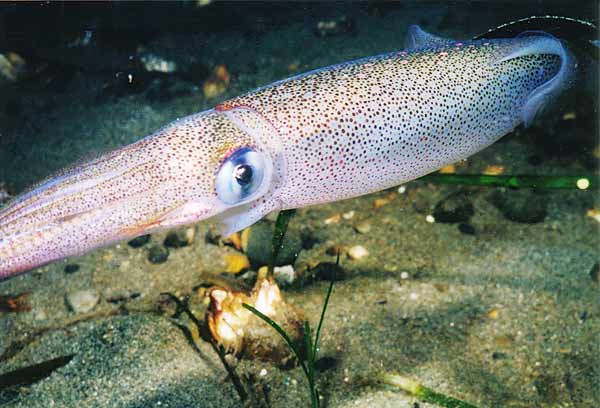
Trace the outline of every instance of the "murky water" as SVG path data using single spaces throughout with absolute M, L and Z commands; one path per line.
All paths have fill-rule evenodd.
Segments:
M 598 61 L 588 40 L 599 37 L 593 30 L 568 21 L 534 23 L 527 29 L 544 30 L 565 38 L 579 65 L 574 83 L 543 109 L 528 128 L 521 125 L 497 142 L 465 160 L 443 167 L 442 176 L 425 178 L 357 198 L 303 208 L 292 217 L 275 275 L 288 306 L 275 306 L 278 320 L 305 318 L 316 328 L 330 278 L 337 277 L 321 334 L 316 376 L 322 406 L 444 406 L 376 382 L 382 373 L 397 373 L 439 392 L 479 406 L 528 407 L 593 407 L 599 405 L 600 329 L 598 146 Z M 186 1 L 165 3 L 0 3 L 0 206 L 35 184 L 75 162 L 81 163 L 146 136 L 177 119 L 206 110 L 259 87 L 320 67 L 402 49 L 410 25 L 417 24 L 432 34 L 462 43 L 506 22 L 535 15 L 557 15 L 598 22 L 597 1 L 476 2 L 251 3 Z M 96 407 L 195 406 L 218 407 L 241 406 L 244 397 L 250 406 L 311 406 L 303 370 L 293 363 L 274 331 L 259 321 L 239 329 L 256 337 L 238 344 L 242 358 L 226 357 L 239 382 L 232 381 L 209 340 L 204 321 L 212 286 L 249 292 L 261 268 L 269 263 L 275 213 L 240 234 L 223 238 L 214 219 L 117 243 L 62 260 L 0 282 L 0 405 L 9 407 L 58 406 Z M 43 247 L 51 249 L 103 235 L 99 222 L 87 222 L 83 235 L 59 229 Z M 172 187 L 179 179 L 152 167 L 131 170 L 135 182 L 118 194 L 141 190 L 146 179 L 156 176 Z M 27 232 L 28 222 L 3 227 L 0 217 L 0 255 L 3 239 Z M 334 179 L 366 185 L 367 181 L 346 168 Z M 184 302 L 200 323 L 201 330 L 165 292 Z M 515 175 L 522 188 L 501 187 L 499 177 Z M 129 208 L 146 208 L 151 196 L 141 192 Z M 33 252 L 39 237 L 31 233 L 19 250 Z M 123 156 L 113 175 L 143 157 Z M 473 175 L 497 176 L 492 185 L 462 177 Z M 59 226 L 76 215 L 60 213 Z M 186 157 L 165 157 L 180 165 Z M 188 179 L 198 176 L 192 164 Z M 91 201 L 108 206 L 100 197 Z M 459 75 L 460 66 L 447 75 Z M 548 188 L 559 183 L 569 188 Z

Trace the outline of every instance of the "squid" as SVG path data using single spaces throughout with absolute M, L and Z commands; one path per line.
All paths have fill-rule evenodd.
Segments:
M 476 153 L 522 124 L 529 125 L 538 113 L 572 83 L 578 63 L 562 41 L 541 31 L 525 32 L 515 37 L 458 41 L 430 35 L 417 26 L 410 27 L 404 50 L 333 65 L 282 80 L 217 105 L 212 109 L 180 119 L 141 140 L 60 172 L 17 198 L 0 210 L 0 279 L 4 279 L 48 263 L 136 236 L 208 219 L 218 222 L 225 236 L 249 226 L 270 212 L 337 201 L 386 189 L 417 178 Z

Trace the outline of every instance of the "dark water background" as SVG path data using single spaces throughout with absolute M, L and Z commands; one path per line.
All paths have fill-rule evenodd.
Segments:
M 600 299 L 598 218 L 600 203 L 597 191 L 541 191 L 435 185 L 417 180 L 397 189 L 298 211 L 287 232 L 297 238 L 294 268 L 299 278 L 284 290 L 286 299 L 303 310 L 314 327 L 328 283 L 314 271 L 328 271 L 342 247 L 340 274 L 328 311 L 322 339 L 319 385 L 328 407 L 428 407 L 405 393 L 373 386 L 373 378 L 382 371 L 396 372 L 483 407 L 600 407 Z M 0 77 L 0 203 L 5 189 L 13 195 L 69 164 L 140 139 L 179 117 L 209 109 L 220 102 L 269 83 L 310 69 L 402 48 L 407 27 L 414 23 L 439 36 L 467 39 L 510 20 L 535 15 L 560 15 L 598 21 L 598 1 L 516 1 L 214 2 L 204 6 L 195 1 L 151 2 L 0 2 L 0 54 L 21 62 L 13 78 Z M 207 221 L 184 230 L 196 238 L 179 247 L 168 243 L 170 232 L 156 234 L 136 246 L 123 243 L 52 264 L 0 283 L 0 297 L 26 294 L 28 310 L 0 313 L 0 377 L 43 362 L 62 360 L 39 378 L 33 375 L 16 387 L 0 387 L 0 407 L 192 407 L 240 407 L 239 398 L 212 348 L 201 339 L 194 345 L 161 294 L 168 291 L 188 300 L 201 319 L 206 308 L 201 292 L 213 284 L 246 285 L 246 274 L 227 275 L 225 257 L 242 253 L 216 239 Z M 527 129 L 520 128 L 458 166 L 456 171 L 478 175 L 491 165 L 501 166 L 507 174 L 566 175 L 598 175 L 598 65 L 589 57 L 581 55 L 579 82 Z M 272 407 L 305 406 L 308 400 L 301 369 L 283 369 L 263 361 L 242 361 L 237 368 L 256 388 L 268 393 Z M 97 299 L 90 312 L 80 313 L 67 300 L 83 291 Z M 346 248 L 364 246 L 370 254 L 360 261 L 345 255 Z M 147 61 L 177 67 L 169 72 L 150 71 Z M 432 223 L 426 219 L 440 209 L 454 218 Z

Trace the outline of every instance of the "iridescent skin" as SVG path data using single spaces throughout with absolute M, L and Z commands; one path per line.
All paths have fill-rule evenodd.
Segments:
M 143 234 L 213 217 L 222 223 L 225 235 L 243 229 L 272 211 L 330 202 L 366 194 L 400 184 L 472 155 L 524 122 L 530 122 L 539 108 L 556 96 L 570 81 L 576 63 L 558 40 L 539 33 L 510 39 L 462 42 L 440 39 L 412 27 L 409 37 L 411 49 L 340 64 L 281 81 L 218 105 L 214 109 L 178 120 L 144 139 L 56 175 L 20 197 L 0 211 L 0 280 L 49 262 Z M 215 193 L 215 175 L 232 151 L 249 146 L 268 157 L 269 176 L 252 199 L 239 204 L 224 204 Z

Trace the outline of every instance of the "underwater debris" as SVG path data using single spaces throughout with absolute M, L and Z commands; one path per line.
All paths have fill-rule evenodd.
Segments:
M 356 35 L 358 30 L 354 21 L 345 16 L 339 18 L 334 20 L 325 20 L 319 21 L 316 25 L 314 32 L 319 37 L 328 37 L 340 35 L 345 34 L 349 34 Z
M 168 74 L 173 73 L 177 70 L 177 65 L 175 62 L 167 60 L 155 54 L 147 52 L 141 47 L 138 51 L 139 60 L 144 69 L 148 72 L 155 72 Z
M 16 313 L 23 312 L 32 310 L 29 301 L 30 292 L 24 292 L 13 295 L 4 295 L 0 296 L 0 316 L 5 313 Z
M 209 290 L 210 302 L 206 317 L 206 321 L 212 337 L 218 344 L 228 351 L 243 358 L 258 358 L 271 361 L 280 366 L 288 366 L 294 358 L 283 339 L 249 310 L 243 307 L 244 303 L 252 306 L 263 314 L 278 322 L 295 341 L 300 341 L 304 337 L 303 325 L 304 319 L 300 311 L 290 304 L 286 303 L 275 281 L 267 278 L 258 280 L 250 295 L 243 292 L 230 290 L 219 287 L 214 287 Z
M 9 52 L 5 54 L 0 54 L 0 85 L 11 83 L 15 82 L 20 79 L 25 71 L 26 65 L 25 61 L 22 57 L 17 54 L 13 52 Z
M 483 171 L 484 176 L 485 175 L 492 175 L 494 176 L 503 174 L 505 170 L 504 166 L 500 165 L 488 165 Z
M 214 98 L 220 95 L 226 91 L 228 86 L 230 82 L 231 77 L 225 65 L 217 65 L 214 69 L 212 74 L 203 84 L 203 91 L 205 98 L 210 99 Z
M 81 290 L 73 292 L 66 294 L 66 300 L 67 304 L 72 311 L 79 314 L 89 312 L 93 310 L 99 302 L 100 298 L 99 294 L 93 290 Z

